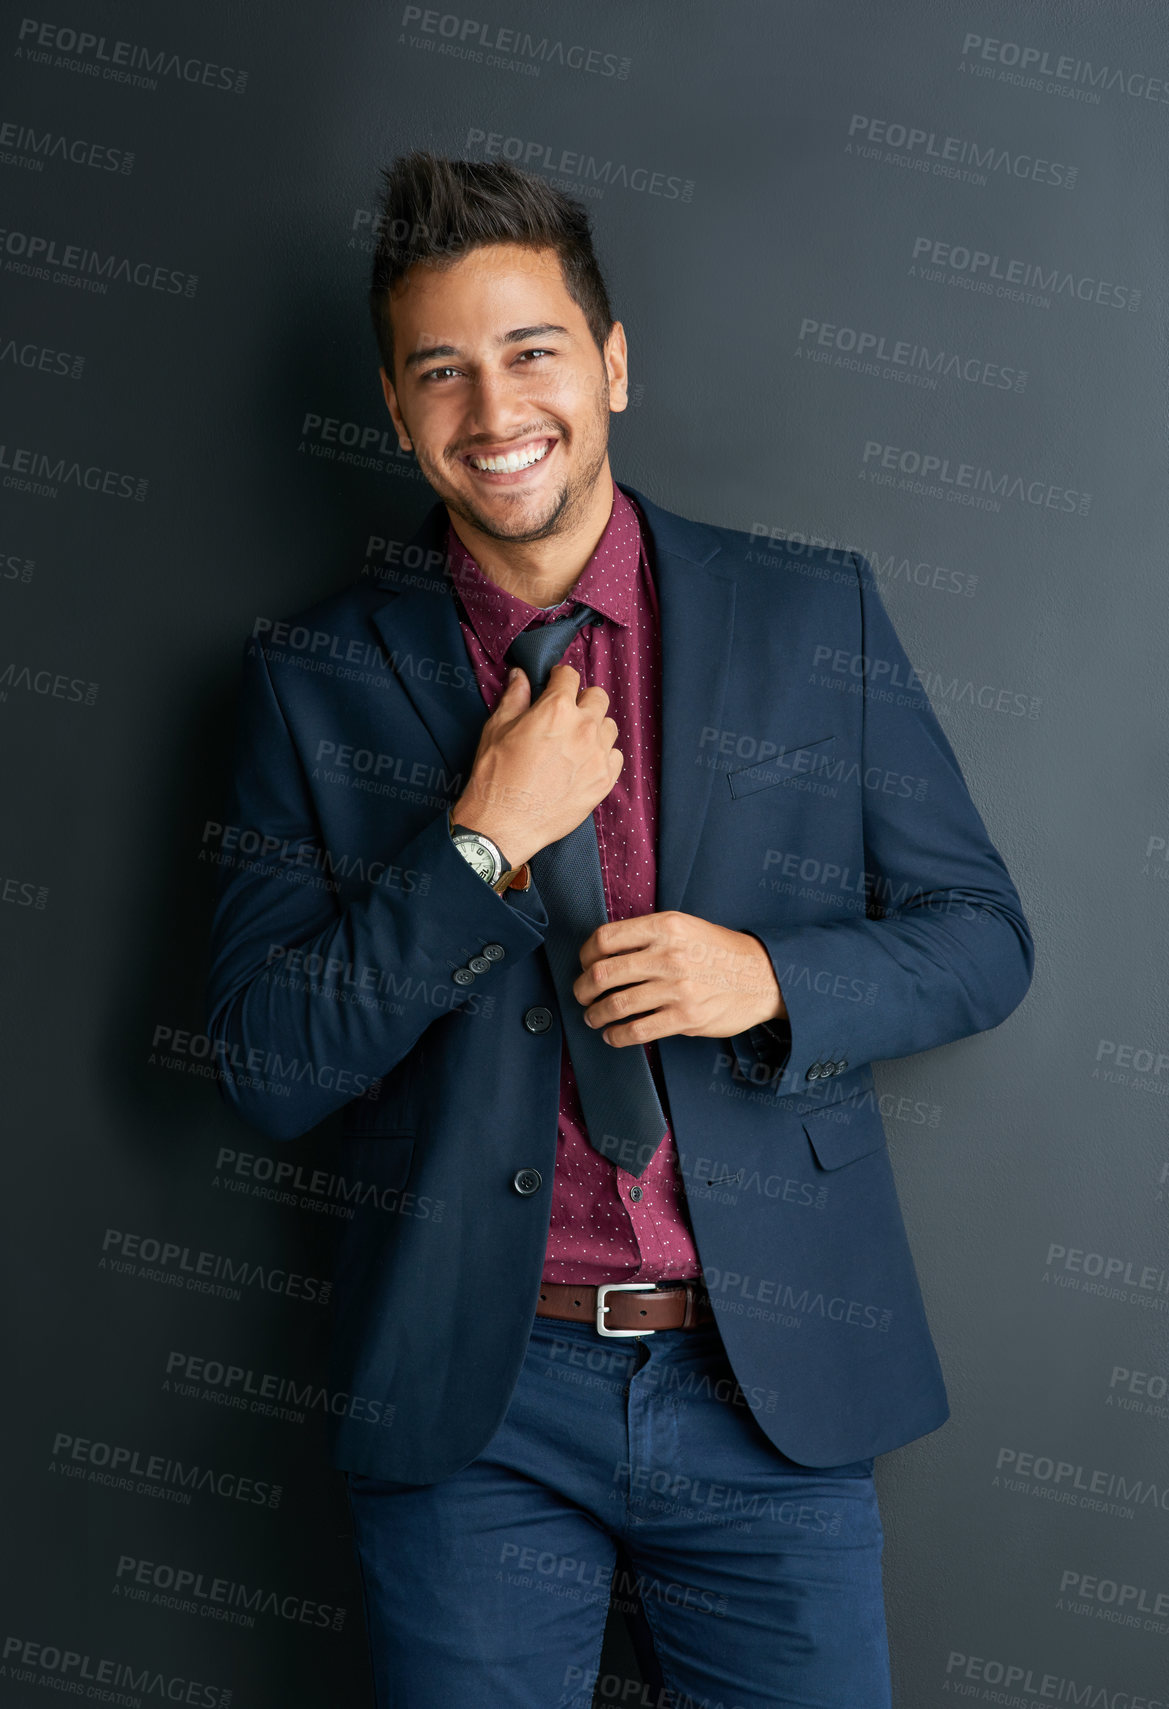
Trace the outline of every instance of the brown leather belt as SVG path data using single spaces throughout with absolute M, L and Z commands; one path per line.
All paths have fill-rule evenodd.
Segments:
M 536 1310 L 539 1316 L 590 1323 L 602 1336 L 635 1336 L 666 1329 L 691 1328 L 715 1321 L 708 1295 L 701 1281 L 686 1281 L 666 1284 L 628 1283 L 585 1285 L 542 1283 Z

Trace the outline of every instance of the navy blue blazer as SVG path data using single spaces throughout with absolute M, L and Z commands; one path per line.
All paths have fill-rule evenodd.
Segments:
M 768 952 L 789 1011 L 788 1029 L 753 1028 L 729 1040 L 673 1035 L 658 1044 L 695 1240 L 740 1395 L 770 1439 L 796 1462 L 827 1467 L 888 1451 L 942 1425 L 950 1409 L 899 1207 L 871 1066 L 997 1026 L 1027 993 L 1035 952 L 1017 892 L 969 794 L 957 760 L 887 616 L 865 557 L 769 543 L 763 563 L 748 533 L 687 521 L 622 483 L 646 514 L 661 615 L 663 732 L 656 903 L 756 935 Z M 329 1422 L 334 1466 L 407 1483 L 430 1483 L 473 1460 L 501 1422 L 521 1364 L 541 1281 L 555 1167 L 562 1025 L 543 940 L 548 921 L 537 886 L 497 896 L 453 848 L 445 811 L 466 784 L 485 714 L 442 563 L 446 508 L 436 503 L 401 559 L 393 591 L 364 578 L 246 643 L 239 737 L 213 933 L 207 1031 L 233 1072 L 224 1094 L 245 1121 L 277 1140 L 298 1137 L 338 1109 L 355 1212 L 343 1235 L 335 1277 L 331 1386 L 351 1398 Z

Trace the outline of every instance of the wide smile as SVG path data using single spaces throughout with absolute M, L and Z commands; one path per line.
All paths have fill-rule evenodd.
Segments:
M 530 481 L 552 458 L 559 440 L 550 436 L 538 436 L 527 440 L 486 451 L 479 450 L 462 454 L 460 461 L 478 481 L 495 486 L 507 486 Z

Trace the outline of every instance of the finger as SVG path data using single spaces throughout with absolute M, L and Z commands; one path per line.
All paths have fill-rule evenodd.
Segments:
M 661 1038 L 674 1035 L 682 1030 L 675 1018 L 675 1006 L 666 1002 L 651 1012 L 631 1017 L 626 1017 L 623 1021 L 607 1023 L 601 1030 L 601 1035 L 607 1044 L 616 1049 L 639 1046 Z
M 665 975 L 656 972 L 645 978 L 620 986 L 619 990 L 604 991 L 590 1002 L 587 998 L 577 998 L 583 1003 L 584 1019 L 590 1027 L 607 1027 L 611 1020 L 629 1020 L 630 1015 L 642 1015 L 649 1008 L 657 1008 L 668 1001 L 677 1001 L 678 993 Z
M 639 916 L 631 916 L 621 920 L 604 922 L 593 931 L 582 945 L 579 954 L 583 970 L 599 959 L 647 948 L 655 941 L 653 914 Z
M 581 680 L 579 671 L 570 665 L 560 663 L 552 666 L 548 676 L 544 692 L 571 696 L 575 699 L 579 693 Z

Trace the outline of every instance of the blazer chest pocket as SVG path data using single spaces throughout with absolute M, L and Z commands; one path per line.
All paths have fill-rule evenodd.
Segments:
M 796 787 L 828 769 L 832 763 L 836 739 L 835 733 L 829 733 L 802 743 L 790 745 L 763 759 L 725 774 L 730 794 L 739 798 L 784 785 Z
M 383 1076 L 374 1097 L 366 1093 L 343 1107 L 341 1129 L 343 1137 L 388 1137 L 396 1135 L 413 1136 L 417 1129 L 423 1090 L 424 1066 L 424 1048 L 419 1041 L 405 1057 Z
M 887 1142 L 879 1112 L 872 1110 L 861 1111 L 823 1110 L 803 1119 L 803 1128 L 819 1166 L 825 1170 L 834 1170 L 885 1148 Z M 833 1115 L 844 1115 L 847 1119 L 835 1120 Z

